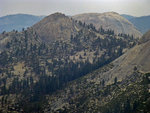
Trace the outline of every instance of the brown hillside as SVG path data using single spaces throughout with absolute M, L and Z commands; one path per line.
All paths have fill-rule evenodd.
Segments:
M 63 14 L 59 13 L 55 13 L 55 14 L 50 15 L 46 17 L 42 20 L 33 26 L 33 29 L 38 33 L 42 40 L 47 41 L 52 41 L 60 39 L 65 39 L 65 40 L 69 39 L 71 35 L 74 35 L 76 31 L 78 31 L 79 28 L 78 27 L 74 21 L 68 17 Z
M 79 20 L 86 23 L 86 24 L 90 24 L 91 23 L 96 26 L 97 30 L 98 29 L 102 26 L 105 29 L 112 29 L 116 32 L 115 33 L 119 34 L 117 33 L 123 33 L 132 35 L 136 37 L 141 37 L 142 35 L 134 26 L 133 24 L 126 19 L 121 16 L 117 13 L 113 12 L 108 12 L 106 13 L 89 13 L 81 14 L 73 16 L 74 19 Z
M 51 112 L 59 111 L 80 112 L 84 111 L 93 113 L 93 111 L 95 112 L 106 113 L 111 113 L 113 112 L 108 112 L 104 110 L 104 112 L 100 112 L 105 106 L 109 105 L 107 109 L 105 110 L 110 110 L 116 108 L 112 105 L 119 104 L 115 107 L 118 108 L 120 104 L 125 105 L 123 104 L 125 103 L 122 104 L 122 100 L 127 99 L 133 100 L 129 102 L 132 103 L 136 100 L 136 101 L 143 96 L 145 101 L 141 104 L 148 103 L 149 103 L 149 95 L 147 96 L 144 95 L 149 94 L 150 89 L 148 85 L 149 83 L 148 81 L 144 83 L 145 82 L 141 80 L 143 79 L 145 75 L 143 74 L 150 72 L 150 49 L 149 51 L 150 45 L 150 32 L 149 32 L 143 36 L 144 40 L 146 36 L 147 42 L 137 45 L 122 56 L 117 59 L 108 65 L 104 66 L 104 67 L 92 72 L 81 78 L 71 82 L 68 85 L 65 89 L 61 90 L 54 94 L 48 97 L 49 101 L 46 108 L 45 112 L 48 112 L 48 110 Z M 117 82 L 117 86 L 115 83 L 115 78 L 117 78 L 116 80 Z M 146 84 L 143 88 L 142 84 Z M 115 100 L 118 99 L 117 101 Z
M 131 74 L 135 71 L 134 68 L 136 67 L 140 72 L 145 73 L 150 72 L 150 48 L 149 50 L 150 46 L 150 31 L 148 32 L 141 38 L 141 42 L 142 42 L 141 44 L 137 45 L 131 49 L 122 56 L 117 59 L 113 62 L 114 66 L 114 68 L 106 73 L 105 72 L 105 76 L 107 73 L 107 77 L 109 78 L 108 76 L 113 77 L 117 77 L 121 80 L 125 78 L 127 76 Z M 113 79 L 111 79 L 111 82 L 113 82 Z

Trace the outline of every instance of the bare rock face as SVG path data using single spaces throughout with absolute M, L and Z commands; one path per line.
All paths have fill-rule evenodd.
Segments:
M 114 68 L 103 75 L 107 75 L 107 77 L 107 78 L 116 77 L 121 80 L 122 80 L 127 76 L 131 75 L 135 70 L 135 69 L 142 73 L 149 73 L 150 71 L 150 64 L 149 66 L 150 60 L 150 31 L 148 32 L 142 37 L 139 45 L 137 45 L 131 49 L 123 55 L 117 59 L 113 62 L 114 66 Z M 112 80 L 108 83 L 112 83 L 113 81 L 113 79 L 110 79 Z
M 81 14 L 73 16 L 73 18 L 82 22 L 86 22 L 84 23 L 88 24 L 92 23 L 98 30 L 101 26 L 105 29 L 110 29 L 114 30 L 114 31 L 116 34 L 121 33 L 132 35 L 136 38 L 139 37 L 139 38 L 143 35 L 134 27 L 135 26 L 126 19 L 121 16 L 117 13 L 113 12 L 109 12 L 105 13 L 91 13 Z
M 65 40 L 69 39 L 71 35 L 72 35 L 78 30 L 78 26 L 74 25 L 77 24 L 71 19 L 63 14 L 59 13 L 55 13 L 46 17 L 42 20 L 36 24 L 32 27 L 37 33 L 41 38 L 43 40 L 46 42 L 49 41 L 49 42 L 54 41 L 59 39 L 60 41 L 60 39 Z

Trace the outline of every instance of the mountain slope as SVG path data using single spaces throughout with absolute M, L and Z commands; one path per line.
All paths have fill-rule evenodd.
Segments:
M 149 59 L 150 53 L 149 47 L 150 45 L 150 32 L 147 32 L 143 37 L 141 40 L 139 45 L 137 45 L 127 52 L 122 56 L 113 62 L 114 65 L 116 65 L 113 70 L 112 70 L 109 72 L 107 72 L 111 74 L 109 75 L 112 76 L 114 72 L 115 74 L 118 78 L 119 79 L 121 80 L 128 75 L 132 74 L 134 71 L 135 66 L 140 72 L 144 73 L 148 73 L 150 70 L 149 61 L 150 63 L 150 57 Z
M 14 15 L 10 15 L 2 17 L 0 17 L 0 33 L 4 31 L 9 32 L 7 31 L 12 31 L 13 29 L 16 30 L 20 31 L 23 29 L 21 28 L 26 28 L 31 26 L 42 19 L 44 17 L 42 16 L 36 16 L 25 14 L 16 14 Z
M 122 16 L 128 20 L 133 19 L 131 18 L 136 18 L 133 16 L 125 14 L 121 14 L 121 16 Z
M 28 29 L 21 32 L 14 31 L 10 32 L 5 32 L 0 35 L 1 50 L 0 55 L 0 98 L 1 102 L 0 108 L 1 112 L 28 112 L 26 113 L 35 112 L 44 112 L 44 105 L 48 102 L 46 97 L 51 95 L 57 91 L 64 88 L 67 84 L 69 82 L 79 78 L 94 70 L 107 64 L 121 55 L 128 49 L 133 47 L 137 42 L 137 40 L 131 36 L 125 34 L 117 35 L 112 32 L 104 31 L 100 31 L 96 30 L 93 26 L 74 21 L 63 14 L 57 13 L 49 16 L 45 18 L 38 23 Z M 52 32 L 53 37 L 46 36 Z M 43 35 L 47 37 L 43 37 L 42 32 L 48 33 Z M 53 25 L 56 24 L 56 26 L 49 27 L 49 25 Z M 35 27 L 40 23 L 41 23 L 39 27 Z M 42 28 L 41 32 L 37 30 Z M 72 32 L 73 30 L 73 34 L 67 35 Z M 53 33 L 53 29 L 57 31 Z M 66 29 L 69 33 L 65 33 Z M 61 22 L 68 22 L 65 24 Z M 51 30 L 49 33 L 45 32 Z M 62 37 L 56 37 L 62 35 Z
M 84 22 L 88 24 L 92 23 L 95 27 L 96 25 L 97 30 L 98 29 L 102 26 L 105 29 L 110 29 L 114 30 L 114 32 L 118 34 L 119 33 L 123 33 L 133 35 L 136 37 L 141 37 L 142 34 L 136 29 L 132 23 L 131 23 L 126 19 L 121 16 L 117 13 L 113 12 L 110 12 L 106 13 L 101 13 L 103 14 L 97 13 L 93 13 L 81 14 L 73 16 L 74 19 Z
M 46 105 L 45 112 L 72 112 L 70 113 L 79 112 L 89 112 L 93 113 L 97 112 L 104 113 L 111 113 L 122 112 L 126 113 L 133 112 L 149 112 L 150 95 L 149 90 L 150 92 L 150 86 L 149 88 L 150 82 L 150 65 L 149 67 L 150 59 L 150 49 L 149 51 L 150 45 L 150 30 L 148 33 L 144 35 L 144 39 L 148 40 L 145 42 L 141 42 L 141 44 L 137 45 L 122 56 L 117 59 L 108 65 L 93 72 L 79 79 L 69 83 L 67 87 L 50 96 L 47 96 L 47 99 L 49 99 L 49 104 Z
M 146 33 L 150 28 L 150 23 L 149 25 L 150 17 L 150 16 L 141 16 L 143 17 L 138 17 L 130 19 L 128 20 L 131 22 L 135 25 L 137 29 L 143 33 Z
M 38 33 L 42 40 L 44 40 L 46 42 L 51 41 L 62 40 L 66 40 L 70 39 L 71 35 L 73 35 L 74 36 L 80 29 L 77 23 L 76 23 L 68 17 L 63 14 L 59 13 L 54 13 L 56 14 L 53 14 L 44 18 L 43 20 L 37 23 L 33 26 L 33 29 Z

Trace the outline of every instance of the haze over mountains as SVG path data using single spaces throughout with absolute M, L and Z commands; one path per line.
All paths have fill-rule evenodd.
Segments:
M 136 18 L 133 16 L 125 14 L 121 14 L 121 16 L 122 16 L 128 20 L 133 19 L 131 18 Z
M 136 27 L 140 32 L 145 33 L 148 31 L 149 31 L 150 27 L 149 20 L 150 22 L 150 16 L 146 16 L 136 17 L 128 15 L 120 15 L 127 19 L 132 23 L 135 25 L 133 26 L 137 26 Z
M 150 27 L 149 20 L 150 22 L 150 16 L 143 16 L 141 17 L 136 17 L 129 20 L 131 22 L 138 28 L 138 30 L 142 32 L 143 33 L 147 33 L 145 32 L 149 31 Z
M 84 14 L 84 17 L 82 17 L 82 21 L 83 21 L 85 16 L 89 17 L 88 16 L 90 15 L 91 16 L 90 18 L 86 18 L 87 24 L 94 23 L 98 29 L 101 25 L 105 24 L 104 28 L 108 29 L 111 28 L 115 29 L 116 33 L 120 32 L 121 33 L 126 33 L 131 34 L 132 31 L 133 33 L 133 34 L 140 31 L 140 32 L 145 33 L 150 28 L 149 24 L 147 24 L 149 21 L 149 16 L 141 17 L 136 17 L 128 15 L 120 15 L 122 16 L 127 19 L 127 20 L 123 19 L 119 14 L 111 12 L 107 12 L 109 13 L 96 13 Z M 14 15 L 10 15 L 2 17 L 0 17 L 0 32 L 7 31 L 12 31 L 14 29 L 19 31 L 23 29 L 21 28 L 26 28 L 31 26 L 42 19 L 42 18 L 46 16 L 37 16 L 25 14 L 18 14 Z M 79 20 L 80 17 L 77 17 L 77 14 L 76 16 L 72 16 L 75 18 Z M 126 31 L 126 28 L 123 27 L 126 27 L 131 30 Z M 115 26 L 115 22 L 116 23 L 118 22 L 117 26 Z M 139 33 L 138 33 L 138 35 L 142 35 Z M 79 14 L 78 16 L 81 15 L 83 14 Z M 104 17 L 105 18 L 107 19 L 104 20 Z M 128 19 L 130 21 L 127 21 Z M 127 23 L 128 25 L 128 26 L 126 25 Z M 102 18 L 103 18 L 103 19 L 99 19 Z M 135 29 L 137 28 L 138 30 Z M 122 29 L 121 27 L 122 25 Z
M 146 113 L 150 111 L 150 86 L 149 88 L 150 80 L 150 68 L 149 64 L 150 60 L 150 31 L 148 32 L 142 37 L 140 32 L 126 19 L 115 12 L 101 14 L 93 13 L 77 15 L 71 18 L 61 13 L 54 13 L 44 18 L 30 27 L 20 32 L 14 30 L 10 32 L 4 32 L 0 34 L 0 112 L 4 113 L 9 112 L 22 113 L 37 113 L 41 112 L 48 113 L 86 113 L 136 113 L 141 112 Z M 101 23 L 102 21 L 102 28 L 100 24 L 96 24 L 95 21 Z M 75 18 L 84 19 L 80 21 Z
M 119 14 L 111 12 L 107 12 L 109 13 L 98 13 L 80 14 L 72 17 L 78 20 L 84 20 L 88 23 L 87 24 L 93 23 L 92 24 L 96 25 L 97 30 L 101 25 L 105 24 L 104 28 L 109 29 L 109 28 L 112 29 L 112 28 L 115 29 L 116 33 L 126 33 L 131 34 L 131 32 L 133 32 L 133 36 L 137 31 L 139 36 L 141 36 L 142 35 L 138 32 L 144 33 L 146 32 L 150 29 L 149 20 L 150 20 L 149 16 L 134 17 L 134 16 L 124 14 L 120 15 L 127 19 L 127 20 L 121 18 Z M 1 34 L 3 31 L 12 31 L 13 29 L 16 30 L 20 31 L 23 29 L 21 28 L 26 28 L 31 26 L 38 22 L 46 16 L 37 16 L 26 14 L 13 14 L 15 15 L 10 15 L 2 17 L 0 17 L 0 30 Z M 119 26 L 115 26 L 115 22 L 119 22 L 117 25 Z M 126 27 L 131 30 L 126 31 L 126 28 L 123 27 Z M 82 14 L 82 18 L 80 17 Z M 107 19 L 104 20 L 104 18 L 105 18 Z M 86 20 L 84 19 L 85 17 L 86 19 Z M 126 25 L 127 23 L 128 25 L 128 26 Z M 103 19 L 101 19 L 102 17 Z M 119 24 L 120 22 L 120 26 Z M 122 29 L 121 27 L 122 25 Z
M 26 28 L 31 26 L 42 19 L 44 16 L 37 16 L 26 14 L 13 14 L 15 15 L 11 15 L 0 17 L 0 33 L 4 32 L 2 31 L 8 31 L 6 32 L 10 31 L 14 30 L 12 29 L 20 31 L 23 29 L 21 28 Z

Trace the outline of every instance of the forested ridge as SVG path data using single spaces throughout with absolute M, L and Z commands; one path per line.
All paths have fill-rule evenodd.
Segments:
M 79 21 L 75 21 L 81 28 L 75 35 L 71 35 L 69 40 L 56 40 L 52 42 L 44 42 L 38 34 L 32 27 L 25 30 L 24 29 L 20 32 L 14 30 L 11 32 L 3 32 L 0 36 L 1 45 L 0 50 L 1 50 L 0 57 L 0 86 L 1 112 L 11 111 L 24 112 L 43 112 L 43 105 L 47 103 L 46 95 L 51 95 L 57 91 L 62 89 L 66 86 L 68 82 L 79 78 L 109 63 L 123 54 L 127 49 L 132 48 L 136 44 L 138 40 L 133 37 L 126 34 L 120 34 L 116 35 L 113 30 L 105 30 L 101 27 L 97 31 L 92 24 L 88 25 Z M 70 20 L 74 21 L 73 19 Z

